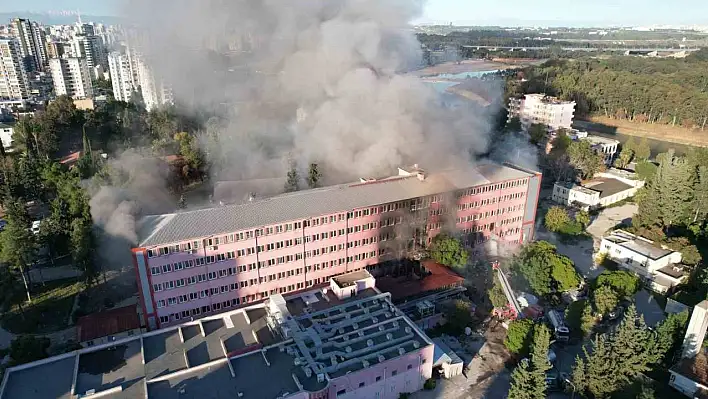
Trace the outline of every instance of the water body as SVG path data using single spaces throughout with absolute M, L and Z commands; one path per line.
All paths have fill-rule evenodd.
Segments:
M 453 74 L 442 74 L 424 77 L 423 80 L 434 87 L 437 92 L 445 93 L 447 89 L 458 84 L 463 83 L 466 79 L 479 78 L 487 74 L 499 72 L 496 70 L 490 70 L 488 71 L 481 71 L 465 72 Z

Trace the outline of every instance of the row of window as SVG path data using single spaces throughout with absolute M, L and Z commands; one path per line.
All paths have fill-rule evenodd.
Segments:
M 521 198 L 525 196 L 525 193 L 517 193 L 513 194 L 510 194 L 503 197 L 496 197 L 485 199 L 478 201 L 469 202 L 469 203 L 458 204 L 457 209 L 460 211 L 481 207 L 487 205 Z
M 528 179 L 520 179 L 518 180 L 510 181 L 481 187 L 477 187 L 458 192 L 458 196 L 466 196 L 479 194 L 494 191 L 525 185 L 528 183 Z
M 464 217 L 460 217 L 456 218 L 456 223 L 462 223 L 480 220 L 495 216 L 504 214 L 508 212 L 513 212 L 524 208 L 520 204 L 519 206 L 497 209 L 492 211 L 488 211 L 483 213 L 468 215 Z M 514 218 L 513 220 L 520 219 L 520 218 Z

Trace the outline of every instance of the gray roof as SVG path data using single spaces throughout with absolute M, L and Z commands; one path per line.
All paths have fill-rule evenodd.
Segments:
M 532 173 L 508 166 L 493 164 L 484 164 L 471 168 L 452 170 L 431 174 L 422 181 L 414 176 L 393 177 L 366 183 L 345 184 L 310 190 L 304 190 L 246 203 L 170 214 L 146 216 L 141 220 L 138 235 L 139 246 L 144 247 L 173 243 L 203 237 L 234 232 L 246 229 L 341 212 L 461 189 L 494 182 L 529 177 Z
M 625 242 L 618 244 L 635 252 L 653 260 L 657 260 L 666 256 L 673 252 L 672 250 L 668 250 L 651 244 L 642 240 L 637 239 Z
M 601 178 L 603 179 L 598 179 L 584 185 L 584 187 L 600 192 L 600 198 L 605 198 L 613 195 L 633 188 L 632 186 L 621 181 L 616 179 L 610 178 Z

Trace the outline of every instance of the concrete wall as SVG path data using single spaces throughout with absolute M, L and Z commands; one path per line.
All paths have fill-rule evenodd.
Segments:
M 375 399 L 398 399 L 400 393 L 421 391 L 425 381 L 432 377 L 432 366 L 434 345 L 429 345 L 418 350 L 390 360 L 332 380 L 330 384 L 329 398 L 348 399 L 370 398 Z M 336 394 L 344 389 L 344 394 Z M 375 380 L 380 377 L 379 381 Z

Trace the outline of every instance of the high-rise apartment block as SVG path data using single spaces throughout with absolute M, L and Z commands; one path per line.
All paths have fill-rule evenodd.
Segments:
M 67 95 L 74 99 L 83 99 L 93 97 L 93 89 L 91 77 L 91 73 L 88 67 L 86 59 L 80 58 L 56 58 L 50 60 L 49 64 L 56 96 Z
M 15 38 L 6 38 L 0 37 L 0 100 L 20 100 L 28 98 L 28 81 L 21 52 L 19 41 Z
M 116 51 L 109 54 L 108 59 L 109 71 L 111 78 L 115 100 L 129 102 L 133 91 L 140 90 L 147 110 L 149 111 L 162 105 L 172 103 L 171 91 L 162 81 L 156 79 L 153 72 L 150 67 L 146 64 L 141 56 L 134 48 L 127 47 L 120 51 Z
M 523 98 L 510 98 L 508 109 L 509 120 L 515 117 L 519 118 L 523 127 L 527 129 L 531 124 L 543 124 L 554 130 L 561 128 L 567 129 L 571 129 L 576 103 L 573 101 L 564 101 L 542 94 L 528 94 Z
M 145 217 L 140 223 L 138 244 L 133 253 L 146 325 L 155 328 L 178 324 L 181 320 L 200 317 L 264 299 L 276 294 L 288 294 L 326 283 L 334 276 L 365 269 L 375 274 L 380 263 L 401 258 L 426 245 L 443 229 L 457 231 L 468 246 L 481 244 L 493 236 L 512 245 L 532 240 L 541 174 L 510 165 L 482 164 L 475 167 L 429 174 L 415 167 L 398 170 L 400 175 L 378 180 L 364 179 L 358 183 L 295 192 L 235 205 Z
M 48 60 L 46 49 L 46 33 L 38 24 L 27 19 L 16 18 L 11 21 L 11 27 L 13 35 L 17 38 L 20 44 L 21 53 L 25 64 L 26 71 L 44 71 Z
M 83 34 L 75 36 L 71 43 L 73 56 L 79 58 L 85 58 L 89 69 L 92 69 L 97 66 L 101 65 L 107 68 L 107 54 L 102 41 L 99 36 Z

